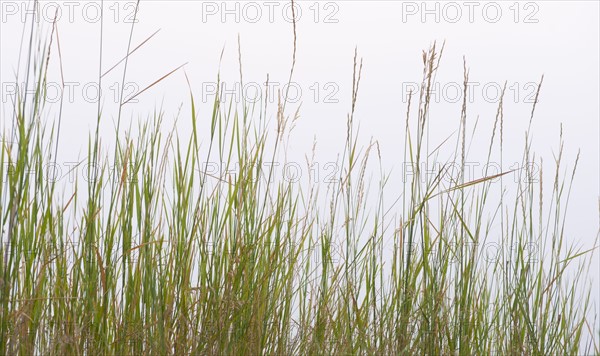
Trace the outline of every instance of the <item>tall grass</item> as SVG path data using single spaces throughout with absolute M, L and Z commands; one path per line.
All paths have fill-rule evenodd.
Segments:
M 551 355 L 600 354 L 598 325 L 587 317 L 592 309 L 587 277 L 592 251 L 581 251 L 566 243 L 565 216 L 578 157 L 567 172 L 563 159 L 562 136 L 554 167 L 535 178 L 528 162 L 542 163 L 530 150 L 532 133 L 528 129 L 519 172 L 493 172 L 473 181 L 465 179 L 468 108 L 463 102 L 454 152 L 435 174 L 421 169 L 440 162 L 442 143 L 431 151 L 427 136 L 432 87 L 443 50 L 434 45 L 424 53 L 422 86 L 418 97 L 411 95 L 405 115 L 403 162 L 413 171 L 395 205 L 385 198 L 390 175 L 380 170 L 379 181 L 370 182 L 366 171 L 382 161 L 376 141 L 361 147 L 356 114 L 362 64 L 355 55 L 351 99 L 338 176 L 333 183 L 293 182 L 278 174 L 269 162 L 286 162 L 286 139 L 300 113 L 285 107 L 287 93 L 280 93 L 278 105 L 226 105 L 219 95 L 215 96 L 211 117 L 199 117 L 192 92 L 190 97 L 192 132 L 181 136 L 176 127 L 164 134 L 163 112 L 157 112 L 137 129 L 118 133 L 114 148 L 103 145 L 98 129 L 89 136 L 87 160 L 101 168 L 84 184 L 76 181 L 72 196 L 59 195 L 59 184 L 44 167 L 56 159 L 61 127 L 47 126 L 44 85 L 37 86 L 34 94 L 19 93 L 14 102 L 13 132 L 4 132 L 0 157 L 2 249 L 0 255 L 0 354 L 402 354 L 520 354 Z M 29 53 L 22 61 L 27 82 L 45 83 L 51 45 L 37 47 L 32 28 Z M 486 162 L 503 153 L 503 102 L 499 101 Z M 225 162 L 222 171 L 236 174 L 210 175 L 206 162 Z M 450 184 L 445 180 L 450 165 L 458 165 L 461 172 Z M 552 191 L 544 190 L 543 180 L 553 180 Z M 498 253 L 490 258 L 489 244 L 496 243 Z M 508 173 L 519 175 L 518 182 L 506 179 Z M 97 123 L 104 119 L 99 104 Z M 465 65 L 465 92 L 469 73 Z

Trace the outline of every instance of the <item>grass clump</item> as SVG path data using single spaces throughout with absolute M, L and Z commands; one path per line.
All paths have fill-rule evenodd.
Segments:
M 562 136 L 554 170 L 536 181 L 527 167 L 518 171 L 519 182 L 506 181 L 506 172 L 491 173 L 474 180 L 465 180 L 467 107 L 463 102 L 455 150 L 433 177 L 421 168 L 441 161 L 444 142 L 431 151 L 426 142 L 432 85 L 443 51 L 434 46 L 424 53 L 422 86 L 419 97 L 410 96 L 406 114 L 404 159 L 413 173 L 404 185 L 404 193 L 390 207 L 383 202 L 390 175 L 382 172 L 374 186 L 366 177 L 370 161 L 382 163 L 377 142 L 361 148 L 355 115 L 362 64 L 354 57 L 353 89 L 338 177 L 321 192 L 322 184 L 310 180 L 301 185 L 277 174 L 270 162 L 286 162 L 286 138 L 300 111 L 289 114 L 284 92 L 273 110 L 265 104 L 229 106 L 216 94 L 211 117 L 199 117 L 190 92 L 192 132 L 182 137 L 174 127 L 165 134 L 163 112 L 157 112 L 137 130 L 118 131 L 114 147 L 103 146 L 98 128 L 89 139 L 87 160 L 99 169 L 84 185 L 77 181 L 71 195 L 60 196 L 58 183 L 44 167 L 56 159 L 61 127 L 46 127 L 44 89 L 40 85 L 33 95 L 21 92 L 15 99 L 12 133 L 5 133 L 0 156 L 0 225 L 3 231 L 0 258 L 0 354 L 432 354 L 598 354 L 598 328 L 589 318 L 591 291 L 586 288 L 586 271 L 592 251 L 579 251 L 565 243 L 565 213 L 577 164 L 566 173 L 562 155 Z M 44 84 L 51 47 L 31 47 L 25 72 Z M 500 100 L 487 154 L 487 163 L 503 151 L 503 104 Z M 522 164 L 538 161 L 530 150 L 531 132 L 527 131 Z M 206 162 L 224 162 L 223 175 L 210 174 Z M 458 165 L 461 173 L 448 184 L 444 179 L 450 165 Z M 551 193 L 544 191 L 543 179 L 553 180 Z M 488 248 L 493 241 L 499 252 L 490 258 Z M 103 120 L 99 104 L 97 122 Z M 467 89 L 468 70 L 463 75 Z

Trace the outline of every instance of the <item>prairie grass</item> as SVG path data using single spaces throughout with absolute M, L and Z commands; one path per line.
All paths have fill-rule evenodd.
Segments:
M 587 277 L 593 250 L 580 250 L 566 243 L 565 218 L 578 157 L 568 169 L 564 161 L 562 136 L 554 166 L 533 180 L 529 162 L 543 164 L 530 150 L 532 133 L 527 130 L 519 181 L 506 180 L 508 172 L 494 172 L 474 180 L 465 180 L 468 105 L 464 101 L 453 154 L 433 176 L 420 168 L 439 162 L 440 146 L 426 145 L 432 86 L 443 50 L 434 45 L 423 54 L 422 91 L 408 100 L 402 158 L 412 171 L 396 204 L 383 203 L 390 175 L 380 170 L 379 181 L 369 181 L 367 170 L 382 163 L 377 142 L 361 147 L 356 112 L 362 65 L 356 54 L 351 82 L 352 99 L 345 129 L 346 145 L 340 148 L 340 173 L 332 183 L 293 182 L 278 174 L 267 162 L 284 162 L 287 136 L 300 113 L 285 106 L 287 94 L 281 92 L 275 110 L 265 105 L 225 105 L 217 94 L 210 117 L 198 117 L 193 92 L 190 96 L 191 112 L 182 114 L 192 122 L 192 132 L 182 136 L 175 127 L 164 134 L 164 113 L 158 111 L 135 130 L 118 131 L 114 148 L 104 145 L 98 129 L 90 134 L 86 161 L 100 167 L 94 179 L 75 182 L 72 195 L 59 195 L 61 181 L 51 179 L 46 168 L 66 142 L 58 125 L 47 126 L 44 86 L 40 85 L 33 94 L 21 93 L 15 98 L 11 132 L 3 132 L 0 160 L 0 225 L 3 231 L 0 258 L 0 354 L 62 355 L 219 354 L 460 354 L 578 355 L 600 353 L 598 320 L 588 318 L 594 311 Z M 32 31 L 28 54 L 21 59 L 27 82 L 45 83 L 47 62 L 57 56 L 41 40 L 37 45 Z M 487 153 L 487 163 L 503 154 L 503 104 L 500 100 Z M 236 174 L 210 175 L 205 162 L 226 162 L 223 171 L 235 170 Z M 458 165 L 461 173 L 448 185 L 443 178 L 450 164 Z M 552 181 L 551 192 L 544 188 L 543 180 Z M 105 118 L 99 103 L 97 123 Z M 465 90 L 469 74 L 465 65 Z M 490 257 L 490 245 L 498 247 Z

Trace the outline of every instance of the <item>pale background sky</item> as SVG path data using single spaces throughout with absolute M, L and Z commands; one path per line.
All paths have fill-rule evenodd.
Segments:
M 544 158 L 546 178 L 550 181 L 553 159 L 558 147 L 560 122 L 564 129 L 565 153 L 564 161 L 571 169 L 578 149 L 582 151 L 578 173 L 572 194 L 567 227 L 568 239 L 591 245 L 599 230 L 599 117 L 599 3 L 595 1 L 402 2 L 398 1 L 298 1 L 297 6 L 297 64 L 293 81 L 300 94 L 293 108 L 302 103 L 301 114 L 290 144 L 290 159 L 304 163 L 304 154 L 309 153 L 316 135 L 319 164 L 334 161 L 343 147 L 352 76 L 352 63 L 355 47 L 364 63 L 356 117 L 361 123 L 361 141 L 366 145 L 371 137 L 379 141 L 385 170 L 397 172 L 402 169 L 403 132 L 407 89 L 420 81 L 422 73 L 421 52 L 435 41 L 446 44 L 438 76 L 439 88 L 431 114 L 432 142 L 439 142 L 458 127 L 461 98 L 456 99 L 456 90 L 463 84 L 463 55 L 468 65 L 473 89 L 468 108 L 468 122 L 472 124 L 479 115 L 479 135 L 475 137 L 471 150 L 475 154 L 486 149 L 497 106 L 497 91 L 506 81 L 508 89 L 505 98 L 505 170 L 520 160 L 534 92 L 541 76 L 545 76 L 533 126 L 533 151 Z M 130 57 L 125 92 L 138 92 L 184 62 L 202 116 L 209 114 L 222 49 L 221 76 L 227 88 L 240 97 L 234 83 L 239 81 L 237 40 L 241 40 L 244 80 L 251 98 L 268 73 L 275 91 L 287 83 L 291 63 L 293 36 L 289 3 L 268 1 L 142 1 L 132 40 L 132 48 L 160 29 L 151 40 Z M 72 83 L 72 100 L 63 110 L 61 161 L 66 163 L 81 158 L 86 148 L 88 133 L 94 126 L 97 105 L 94 100 L 98 71 L 100 24 L 97 20 L 98 2 L 65 2 L 41 1 L 39 25 L 49 32 L 57 6 L 61 10 L 58 25 L 65 82 Z M 11 99 L 24 21 L 30 2 L 1 0 L 1 41 L 0 70 L 2 89 L 1 129 L 6 129 L 11 119 Z M 189 116 L 189 96 L 184 72 L 180 71 L 138 97 L 139 102 L 126 105 L 123 117 L 126 125 L 145 118 L 161 105 L 170 124 L 182 104 L 182 121 Z M 135 1 L 104 1 L 105 21 L 103 69 L 107 70 L 120 60 L 126 52 Z M 103 78 L 103 110 L 107 119 L 104 135 L 111 136 L 112 120 L 116 115 L 115 94 L 121 83 L 123 66 L 119 66 Z M 54 93 L 60 82 L 58 61 L 54 60 L 49 67 Z M 49 109 L 50 117 L 57 114 L 55 107 Z M 474 179 L 483 175 L 475 169 Z

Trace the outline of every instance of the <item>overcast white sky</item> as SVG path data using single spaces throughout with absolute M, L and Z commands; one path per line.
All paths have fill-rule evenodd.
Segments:
M 446 41 L 431 117 L 432 142 L 439 142 L 458 127 L 463 75 L 463 55 L 470 70 L 471 88 L 467 121 L 472 125 L 479 116 L 479 130 L 471 149 L 475 155 L 487 147 L 496 109 L 499 89 L 506 81 L 504 170 L 520 160 L 533 97 L 541 76 L 545 76 L 533 127 L 533 150 L 545 160 L 544 172 L 552 172 L 553 154 L 557 152 L 560 123 L 564 125 L 565 161 L 571 168 L 578 149 L 582 152 L 571 202 L 567 237 L 590 244 L 599 230 L 599 6 L 598 1 L 459 1 L 455 2 L 367 1 L 297 1 L 297 64 L 293 82 L 302 113 L 290 145 L 290 158 L 303 162 L 317 136 L 320 163 L 331 162 L 342 148 L 351 89 L 353 53 L 356 47 L 364 63 L 356 117 L 361 123 L 362 140 L 366 145 L 371 137 L 379 140 L 385 169 L 400 171 L 406 95 L 420 80 L 422 71 L 421 53 L 433 43 Z M 257 87 L 263 86 L 268 73 L 273 90 L 281 89 L 287 82 L 291 62 L 293 37 L 290 4 L 285 1 L 142 1 L 132 39 L 133 48 L 158 30 L 155 36 L 130 57 L 125 92 L 134 94 L 183 63 L 203 115 L 210 113 L 221 51 L 225 49 L 220 71 L 230 100 L 255 97 Z M 83 156 L 89 131 L 95 123 L 100 31 L 99 2 L 40 1 L 39 25 L 49 31 L 57 10 L 64 79 L 69 86 L 69 104 L 64 108 L 61 159 L 67 163 Z M 33 2 L 1 0 L 1 38 L 2 128 L 8 126 L 23 25 Z M 126 106 L 123 118 L 136 123 L 161 106 L 171 122 L 181 104 L 186 111 L 190 103 L 184 71 L 179 71 Z M 125 56 L 135 1 L 104 1 L 103 72 Z M 110 136 L 124 69 L 120 66 L 102 78 L 103 111 L 109 119 L 104 132 Z M 57 98 L 60 73 L 56 59 L 50 66 L 53 98 Z M 237 45 L 240 35 L 245 88 L 240 90 Z M 473 179 L 483 176 L 475 169 Z

